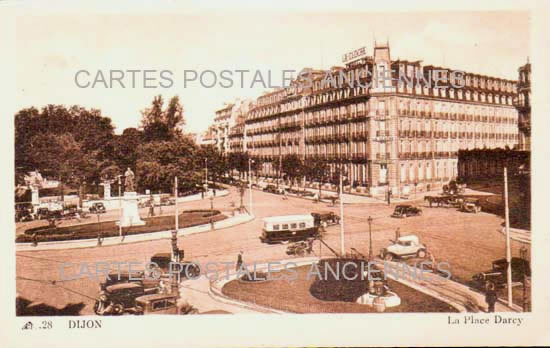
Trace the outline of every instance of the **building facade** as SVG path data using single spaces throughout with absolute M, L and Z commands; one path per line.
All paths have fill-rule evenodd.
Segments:
M 528 63 L 518 69 L 519 74 L 518 87 L 518 93 L 516 101 L 516 108 L 518 109 L 519 147 L 520 150 L 529 151 L 531 146 L 531 102 L 530 104 L 531 96 L 531 64 Z
M 515 147 L 518 142 L 518 111 L 512 103 L 517 94 L 516 81 L 469 73 L 461 74 L 463 85 L 456 87 L 458 78 L 450 69 L 421 65 L 420 61 L 391 60 L 389 44 L 375 45 L 372 56 L 361 55 L 343 67 L 334 67 L 328 71 L 305 69 L 311 83 L 304 84 L 303 78 L 297 79 L 291 86 L 274 90 L 259 97 L 249 111 L 242 130 L 235 129 L 234 138 L 241 136 L 246 140 L 246 151 L 262 162 L 262 175 L 276 177 L 280 175 L 281 162 L 285 155 L 298 154 L 307 163 L 311 161 L 327 161 L 331 172 L 338 171 L 344 174 L 351 187 L 362 187 L 372 194 L 383 194 L 390 188 L 394 194 L 413 189 L 422 190 L 437 186 L 457 176 L 458 151 L 462 149 Z M 327 76 L 341 76 L 361 83 L 327 83 Z M 392 78 L 378 79 L 384 72 Z
M 222 153 L 227 153 L 231 151 L 246 151 L 246 139 L 244 131 L 244 121 L 250 109 L 253 104 L 251 100 L 246 99 L 242 100 L 237 99 L 234 103 L 226 104 L 223 108 L 216 111 L 213 127 L 211 127 L 214 143 Z M 238 129 L 243 128 L 242 131 Z

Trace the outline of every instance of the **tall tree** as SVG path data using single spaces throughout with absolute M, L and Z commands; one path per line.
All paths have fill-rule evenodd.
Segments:
M 145 141 L 163 141 L 173 139 L 175 135 L 180 135 L 181 131 L 180 127 L 184 125 L 183 109 L 178 96 L 172 97 L 165 111 L 163 107 L 164 102 L 162 96 L 158 95 L 153 99 L 151 107 L 147 108 L 142 111 L 142 120 L 141 122 L 143 129 Z
M 185 136 L 177 136 L 169 141 L 160 141 L 145 143 L 138 147 L 138 159 L 136 163 L 136 174 L 138 189 L 150 189 L 156 191 L 160 190 L 166 192 L 170 192 L 173 186 L 174 177 L 177 176 L 180 180 L 180 187 L 182 191 L 193 188 L 200 184 L 202 179 L 200 163 L 198 159 L 196 146 L 193 140 Z
M 304 170 L 304 165 L 302 159 L 298 155 L 294 154 L 290 154 L 283 157 L 281 167 L 282 165 L 282 171 L 291 182 L 291 188 L 297 178 L 303 176 Z

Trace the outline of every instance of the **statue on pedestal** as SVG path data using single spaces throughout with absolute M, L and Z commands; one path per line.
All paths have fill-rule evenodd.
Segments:
M 124 175 L 125 177 L 125 191 L 128 192 L 135 192 L 134 181 L 135 176 L 132 170 L 128 167 L 127 170 Z

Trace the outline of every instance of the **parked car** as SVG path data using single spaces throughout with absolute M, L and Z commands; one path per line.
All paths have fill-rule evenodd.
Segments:
M 306 254 L 310 255 L 313 251 L 308 242 L 304 241 L 298 241 L 300 242 L 293 243 L 288 246 L 286 252 L 287 255 L 290 255 L 303 256 Z
M 403 218 L 411 216 L 418 216 L 422 214 L 422 210 L 421 209 L 411 205 L 397 205 L 392 215 L 390 216 L 398 218 Z
M 176 201 L 174 197 L 162 197 L 160 202 L 161 206 L 168 206 L 175 205 L 176 203 Z
M 491 284 L 498 288 L 502 288 L 506 286 L 507 280 L 507 263 L 506 259 L 500 259 L 493 261 L 491 270 L 475 274 L 472 278 L 472 286 L 478 289 L 485 290 Z M 512 282 L 522 282 L 525 276 L 531 277 L 530 262 L 521 258 L 513 257 L 511 260 Z
M 137 298 L 146 294 L 144 287 L 140 284 L 129 282 L 131 283 L 119 283 L 106 287 L 105 290 L 101 291 L 94 305 L 94 312 L 99 315 L 120 315 L 127 311 L 135 311 L 136 307 L 136 298 Z
M 332 212 L 312 212 L 311 214 L 313 217 L 315 226 L 321 226 L 325 228 L 331 225 L 335 225 L 340 223 L 340 217 L 334 213 Z
M 101 202 L 95 202 L 90 206 L 89 211 L 91 213 L 98 214 L 107 212 L 106 211 L 106 209 L 103 203 Z
M 265 243 L 306 240 L 308 238 L 314 238 L 319 236 L 319 227 L 314 225 L 314 217 L 311 214 L 307 215 L 291 215 L 267 217 L 263 219 L 264 226 L 260 240 Z
M 400 258 L 413 256 L 422 257 L 420 258 L 426 257 L 427 253 L 426 246 L 419 242 L 419 238 L 415 235 L 408 235 L 406 236 L 398 237 L 397 241 L 390 241 L 393 243 L 387 247 L 382 249 L 380 253 L 380 257 L 384 259 L 389 261 L 395 258 Z
M 189 305 L 185 307 L 180 308 L 177 302 L 178 299 L 176 295 L 168 294 L 154 294 L 138 297 L 136 300 L 136 314 L 146 315 L 149 314 L 197 314 L 198 310 Z
M 479 199 L 473 199 L 469 198 L 471 199 L 465 199 L 460 206 L 460 211 L 464 212 L 473 213 L 477 213 L 481 211 L 481 206 L 479 202 Z
M 180 279 L 195 278 L 199 276 L 201 272 L 200 266 L 199 265 L 189 261 L 180 261 L 181 266 L 180 275 Z M 169 272 L 170 265 L 172 262 L 172 257 L 171 253 L 157 253 L 151 257 L 150 262 L 156 264 L 163 273 Z
M 277 188 L 277 186 L 273 185 L 268 185 L 262 190 L 265 192 L 273 193 L 277 194 L 281 194 L 283 193 L 283 189 L 281 188 Z
M 37 209 L 36 216 L 37 219 L 40 220 L 47 219 L 45 220 L 60 219 L 64 216 L 62 210 L 50 210 L 47 208 L 43 207 Z
M 149 289 L 158 289 L 160 280 L 155 278 L 150 277 L 146 277 L 144 271 L 138 271 L 130 273 L 126 271 L 127 272 L 123 272 L 113 271 L 109 273 L 104 281 L 100 283 L 100 291 L 105 291 L 108 287 L 116 284 L 125 283 L 135 283 L 144 287 L 146 293 L 150 291 Z
M 15 207 L 15 218 L 16 222 L 20 222 L 31 221 L 34 219 L 33 212 L 33 208 L 32 204 L 28 203 L 24 204 L 16 204 Z

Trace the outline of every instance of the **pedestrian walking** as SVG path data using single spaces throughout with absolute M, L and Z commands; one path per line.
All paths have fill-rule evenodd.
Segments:
M 387 193 L 387 201 L 388 207 L 391 203 L 391 198 L 392 192 L 390 188 Z
M 154 215 L 154 206 L 151 201 L 149 205 L 149 210 L 148 217 L 153 217 Z
M 36 247 L 38 245 L 38 241 L 37 234 L 36 232 L 34 233 L 33 233 L 31 237 L 32 241 L 32 245 Z
M 308 238 L 307 241 L 308 246 L 306 250 L 308 254 L 311 254 L 313 251 L 313 246 L 314 238 Z
M 488 311 L 489 313 L 493 313 L 495 309 L 495 304 L 497 300 L 497 296 L 495 288 L 495 286 L 492 282 L 487 285 L 486 296 L 486 302 L 488 306 Z
M 237 273 L 241 268 L 242 264 L 243 264 L 242 251 L 240 251 L 237 257 L 236 268 Z

